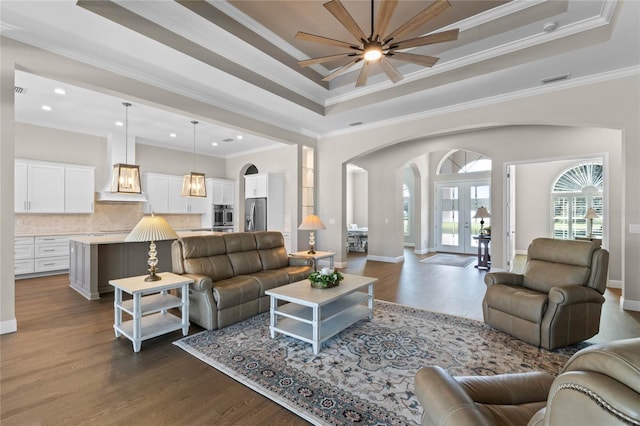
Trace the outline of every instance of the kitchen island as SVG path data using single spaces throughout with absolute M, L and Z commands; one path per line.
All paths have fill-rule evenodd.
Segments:
M 108 281 L 128 277 L 148 274 L 147 265 L 149 246 L 149 242 L 124 242 L 128 232 L 120 234 L 108 234 L 93 236 L 70 236 L 69 241 L 70 248 L 69 271 L 70 287 L 75 290 L 89 300 L 99 299 L 101 293 L 113 292 L 113 288 Z M 158 262 L 158 271 L 171 271 L 171 246 L 172 240 L 156 241 Z M 219 232 L 205 231 L 177 231 L 179 237 L 203 235 L 219 235 Z

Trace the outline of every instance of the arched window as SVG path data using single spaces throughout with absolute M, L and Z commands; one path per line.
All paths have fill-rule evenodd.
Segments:
M 492 163 L 490 159 L 481 154 L 472 151 L 462 150 L 454 150 L 447 155 L 440 163 L 437 173 L 440 175 L 449 174 L 468 173 L 486 171 L 491 171 Z
M 579 164 L 566 170 L 557 178 L 552 187 L 553 225 L 553 237 L 560 239 L 573 239 L 577 237 L 589 237 L 602 238 L 603 232 L 603 223 L 602 219 L 603 209 L 603 172 L 602 163 L 598 161 L 592 161 Z
M 410 217 L 409 213 L 410 199 L 410 192 L 408 186 L 405 184 L 403 184 L 403 228 L 405 236 L 410 234 Z

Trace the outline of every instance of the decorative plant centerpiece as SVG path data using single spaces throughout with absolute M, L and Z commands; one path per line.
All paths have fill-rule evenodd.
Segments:
M 344 279 L 343 275 L 339 272 L 330 267 L 326 267 L 318 271 L 312 273 L 308 278 L 310 282 L 312 287 L 320 289 L 324 289 L 334 287 L 339 285 L 340 281 Z

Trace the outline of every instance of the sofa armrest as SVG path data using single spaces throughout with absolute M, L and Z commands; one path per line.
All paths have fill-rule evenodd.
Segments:
M 183 274 L 182 276 L 190 278 L 195 281 L 191 284 L 191 289 L 197 291 L 202 292 L 207 291 L 212 291 L 213 287 L 213 283 L 210 277 L 204 275 L 198 274 Z
M 463 425 L 492 426 L 492 422 L 483 415 L 474 402 L 456 380 L 443 369 L 436 366 L 424 367 L 417 372 L 415 379 L 415 387 L 416 395 L 424 411 L 422 425 L 430 424 L 446 426 Z
M 597 303 L 601 304 L 604 303 L 604 297 L 596 290 L 586 286 L 575 286 L 552 287 L 549 293 L 549 299 L 550 303 L 560 306 L 565 305 L 569 305 L 583 303 Z
M 496 284 L 503 284 L 517 286 L 522 286 L 524 279 L 524 275 L 507 272 L 491 272 L 486 274 L 484 280 L 487 286 L 490 286 Z
M 518 373 L 489 376 L 470 376 L 456 377 L 456 380 L 472 399 L 477 403 L 495 405 L 515 405 L 536 402 L 543 402 L 547 400 L 549 390 L 555 377 L 553 375 L 543 372 L 529 372 L 527 373 Z

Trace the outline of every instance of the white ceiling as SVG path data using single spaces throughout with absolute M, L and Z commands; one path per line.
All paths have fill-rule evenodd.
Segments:
M 486 2 L 483 12 L 468 7 L 482 2 L 452 0 L 450 9 L 412 36 L 435 30 L 461 28 L 459 40 L 412 50 L 442 58 L 432 69 L 395 63 L 405 78 L 394 86 L 383 73 L 370 76 L 367 87 L 354 88 L 357 69 L 334 80 L 330 85 L 320 84 L 320 78 L 340 63 L 330 63 L 328 68 L 300 69 L 295 60 L 340 53 L 340 49 L 294 39 L 297 30 L 349 41 L 351 37 L 322 6 L 323 1 L 100 1 L 4 1 L 0 3 L 2 35 L 157 87 L 215 107 L 239 118 L 233 127 L 217 116 L 206 117 L 196 128 L 198 153 L 226 157 L 250 150 L 266 149 L 284 140 L 254 124 L 262 122 L 305 137 L 319 137 L 354 130 L 349 124 L 363 122 L 359 128 L 430 114 L 489 99 L 584 82 L 624 70 L 636 70 L 640 62 L 640 2 L 633 0 L 523 0 Z M 26 88 L 26 94 L 16 96 L 16 121 L 105 136 L 118 129 L 113 122 L 124 119 L 123 96 L 82 88 L 67 80 L 64 84 L 24 72 L 17 72 L 16 85 Z M 139 142 L 189 151 L 193 150 L 193 128 L 190 113 L 176 114 L 175 108 L 160 109 L 151 102 L 134 102 L 129 111 L 129 134 L 137 136 Z M 425 7 L 430 2 L 401 0 L 393 17 L 398 23 Z M 342 2 L 366 32 L 369 2 L 346 1 Z M 541 79 L 566 74 L 570 79 L 543 86 Z M 56 86 L 67 90 L 63 97 L 52 92 Z M 46 112 L 39 108 L 48 103 L 54 110 Z M 555 30 L 545 31 L 547 24 L 555 24 Z M 240 141 L 234 138 L 241 133 L 245 137 Z

